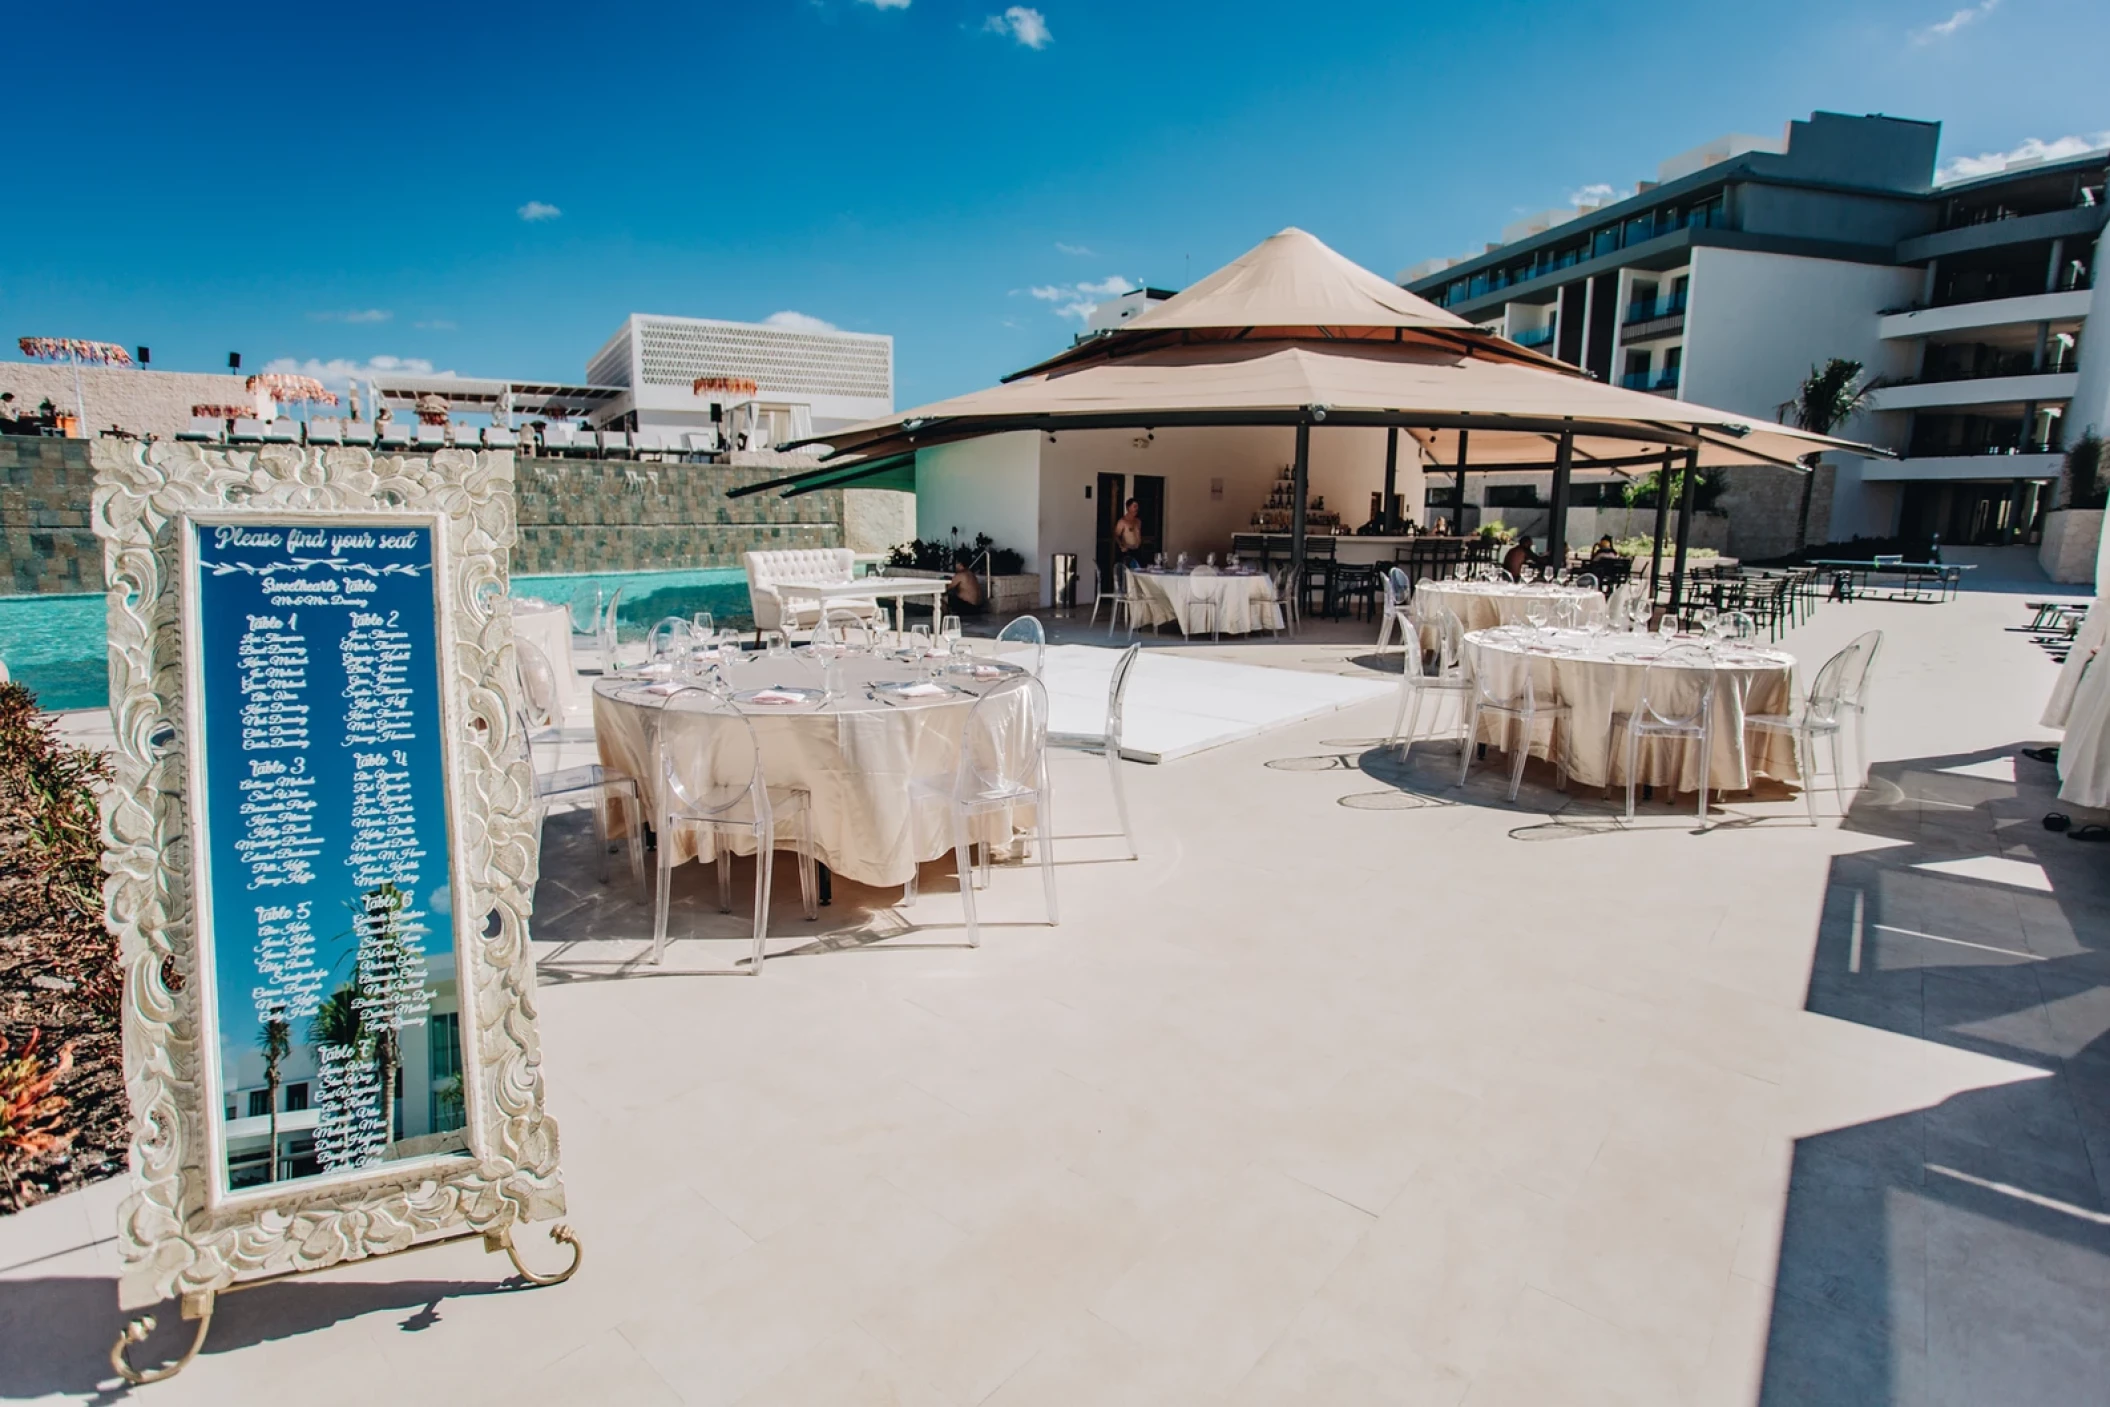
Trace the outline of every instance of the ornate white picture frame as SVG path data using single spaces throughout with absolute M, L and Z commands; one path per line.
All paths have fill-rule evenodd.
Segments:
M 528 928 L 536 865 L 534 779 L 511 704 L 513 648 L 505 590 L 515 528 L 511 454 L 442 449 L 426 457 L 378 456 L 365 449 L 269 445 L 255 450 L 108 439 L 95 441 L 94 529 L 104 542 L 116 778 L 105 800 L 106 909 L 123 973 L 123 1054 L 133 1118 L 132 1191 L 120 1211 L 121 1305 L 132 1310 L 180 1296 L 190 1317 L 209 1317 L 211 1296 L 232 1288 L 480 1232 L 492 1249 L 510 1249 L 511 1227 L 564 1212 L 556 1124 L 544 1113 Z M 441 693 L 467 1155 L 384 1162 L 352 1172 L 232 1192 L 223 1184 L 210 1034 L 193 839 L 198 832 L 191 750 L 203 698 L 184 643 L 191 575 L 184 548 L 190 522 L 237 523 L 247 514 L 268 522 L 404 523 L 433 529 Z

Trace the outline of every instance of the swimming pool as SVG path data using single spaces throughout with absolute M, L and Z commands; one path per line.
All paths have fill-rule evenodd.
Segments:
M 0 657 L 13 679 L 34 690 L 42 707 L 52 711 L 107 707 L 105 596 L 99 594 L 0 596 Z M 523 575 L 513 579 L 513 594 L 569 603 L 581 588 L 598 586 L 605 595 L 620 587 L 623 593 L 617 612 L 621 632 L 640 637 L 662 617 L 711 611 L 720 626 L 744 625 L 751 615 L 745 572 L 740 567 L 680 571 L 620 572 L 568 575 Z

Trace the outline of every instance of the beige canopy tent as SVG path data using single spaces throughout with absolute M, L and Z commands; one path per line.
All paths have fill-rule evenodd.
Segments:
M 1573 469 L 1698 468 L 1759 463 L 1802 473 L 1824 449 L 1882 452 L 1711 408 L 1604 385 L 1576 369 L 1486 332 L 1361 268 L 1300 229 L 1287 229 L 1121 328 L 1089 339 L 990 388 L 815 437 L 825 459 L 820 469 L 738 490 L 804 492 L 884 472 L 924 448 L 1007 431 L 1292 425 L 1296 432 L 1293 497 L 1304 502 L 1314 426 L 1391 428 L 1384 505 L 1394 516 L 1398 437 L 1408 436 L 1429 464 L 1456 470 L 1461 494 L 1466 471 L 1553 470 L 1549 554 L 1562 561 L 1570 481 Z M 1687 473 L 1679 515 L 1672 599 L 1681 600 L 1695 474 Z M 1302 514 L 1292 528 L 1292 560 L 1301 572 L 1305 546 Z M 1668 495 L 1659 495 L 1657 543 L 1662 544 Z

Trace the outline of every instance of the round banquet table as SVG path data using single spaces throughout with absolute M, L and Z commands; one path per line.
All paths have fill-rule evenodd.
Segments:
M 1666 640 L 1657 635 L 1498 628 L 1467 633 L 1464 639 L 1468 666 L 1493 696 L 1511 698 L 1522 692 L 1522 670 L 1530 669 L 1536 698 L 1566 702 L 1572 712 L 1565 722 L 1569 776 L 1587 786 L 1625 785 L 1625 738 L 1611 735 L 1614 714 L 1631 714 L 1639 705 L 1649 661 L 1673 645 L 1701 644 L 1697 636 Z M 1794 708 L 1793 656 L 1736 642 L 1711 651 L 1716 685 L 1708 779 L 1709 790 L 1746 790 L 1755 775 L 1801 784 L 1793 736 L 1768 730 L 1747 734 L 1744 721 L 1748 714 L 1788 714 Z M 1696 791 L 1700 769 L 1697 739 L 1644 736 L 1638 756 L 1639 783 L 1684 792 Z M 1671 676 L 1671 693 L 1655 701 L 1658 711 L 1672 717 L 1691 711 L 1704 684 L 1697 671 L 1681 670 Z M 1535 721 L 1530 746 L 1534 756 L 1552 759 L 1553 720 Z M 1483 717 L 1480 741 L 1502 746 L 1514 722 L 1494 715 Z
M 1468 632 L 1502 626 L 1527 625 L 1528 612 L 1534 602 L 1545 606 L 1547 623 L 1553 623 L 1558 603 L 1571 602 L 1582 612 L 1578 624 L 1606 623 L 1609 618 L 1608 603 L 1603 595 L 1592 588 L 1545 584 L 1423 580 L 1416 588 L 1413 600 L 1417 618 L 1427 621 L 1433 607 L 1447 610 L 1457 618 L 1462 629 Z M 1432 627 L 1424 626 L 1424 649 L 1436 645 Z
M 919 661 L 852 652 L 838 659 L 840 692 L 821 705 L 736 705 L 755 727 L 766 784 L 808 792 L 816 856 L 835 873 L 872 886 L 901 886 L 911 878 L 918 863 L 942 858 L 953 850 L 952 814 L 944 804 L 911 805 L 910 779 L 952 778 L 970 710 L 982 691 L 1023 670 L 999 664 L 997 677 L 983 680 L 948 672 L 949 693 L 932 700 L 891 702 L 869 690 L 876 682 L 921 680 L 927 671 Z M 648 815 L 657 813 L 659 781 L 654 759 L 660 715 L 669 694 L 693 682 L 633 674 L 600 679 L 593 684 L 594 723 L 602 765 L 638 780 Z M 735 692 L 777 687 L 822 688 L 826 666 L 803 650 L 782 655 L 753 654 L 721 665 L 722 676 Z M 1017 830 L 1032 827 L 1032 807 L 976 817 L 970 832 L 974 840 L 1008 848 Z M 699 827 L 677 827 L 676 837 L 659 837 L 679 864 L 698 855 Z M 754 837 L 720 830 L 716 838 L 743 856 L 755 852 Z M 627 818 L 616 815 L 610 821 L 611 836 L 626 834 Z M 793 834 L 780 828 L 777 848 L 793 848 Z
M 1216 574 L 1139 569 L 1131 573 L 1140 597 L 1136 623 L 1140 628 L 1174 621 L 1185 635 L 1211 631 L 1224 634 L 1244 634 L 1259 630 L 1280 630 L 1283 624 L 1272 581 L 1262 573 L 1247 571 L 1226 571 Z M 1212 624 L 1207 610 L 1195 611 L 1197 602 L 1215 602 L 1216 618 Z
M 569 699 L 575 689 L 577 678 L 572 650 L 572 619 L 569 607 L 531 597 L 515 597 L 512 603 L 515 640 L 534 644 L 547 659 L 556 675 L 560 691 Z

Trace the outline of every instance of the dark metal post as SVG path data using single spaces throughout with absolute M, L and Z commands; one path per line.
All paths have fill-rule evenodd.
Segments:
M 1557 573 L 1566 571 L 1566 525 L 1572 466 L 1573 431 L 1563 431 L 1559 442 L 1552 482 L 1552 501 L 1549 514 L 1547 556 L 1551 569 Z
M 1453 535 L 1463 538 L 1468 535 L 1465 528 L 1464 517 L 1469 440 L 1469 431 L 1460 430 L 1456 472 L 1454 512 L 1452 527 Z
M 1293 470 L 1290 587 L 1301 611 L 1304 590 L 1306 549 L 1306 503 L 1308 487 L 1310 426 L 1307 422 L 1297 424 L 1295 432 L 1295 453 Z
M 1687 452 L 1685 470 L 1679 509 L 1670 608 L 1673 614 L 1682 614 L 1690 529 L 1698 471 L 1698 451 L 1694 449 Z
M 1400 518 L 1397 489 L 1397 471 L 1399 448 L 1399 429 L 1395 426 L 1388 430 L 1382 504 L 1383 508 L 1381 528 L 1389 533 L 1398 531 Z
M 1675 451 L 1666 449 L 1659 477 L 1651 565 L 1649 576 L 1650 604 L 1653 608 L 1660 584 L 1660 566 L 1667 525 Z

